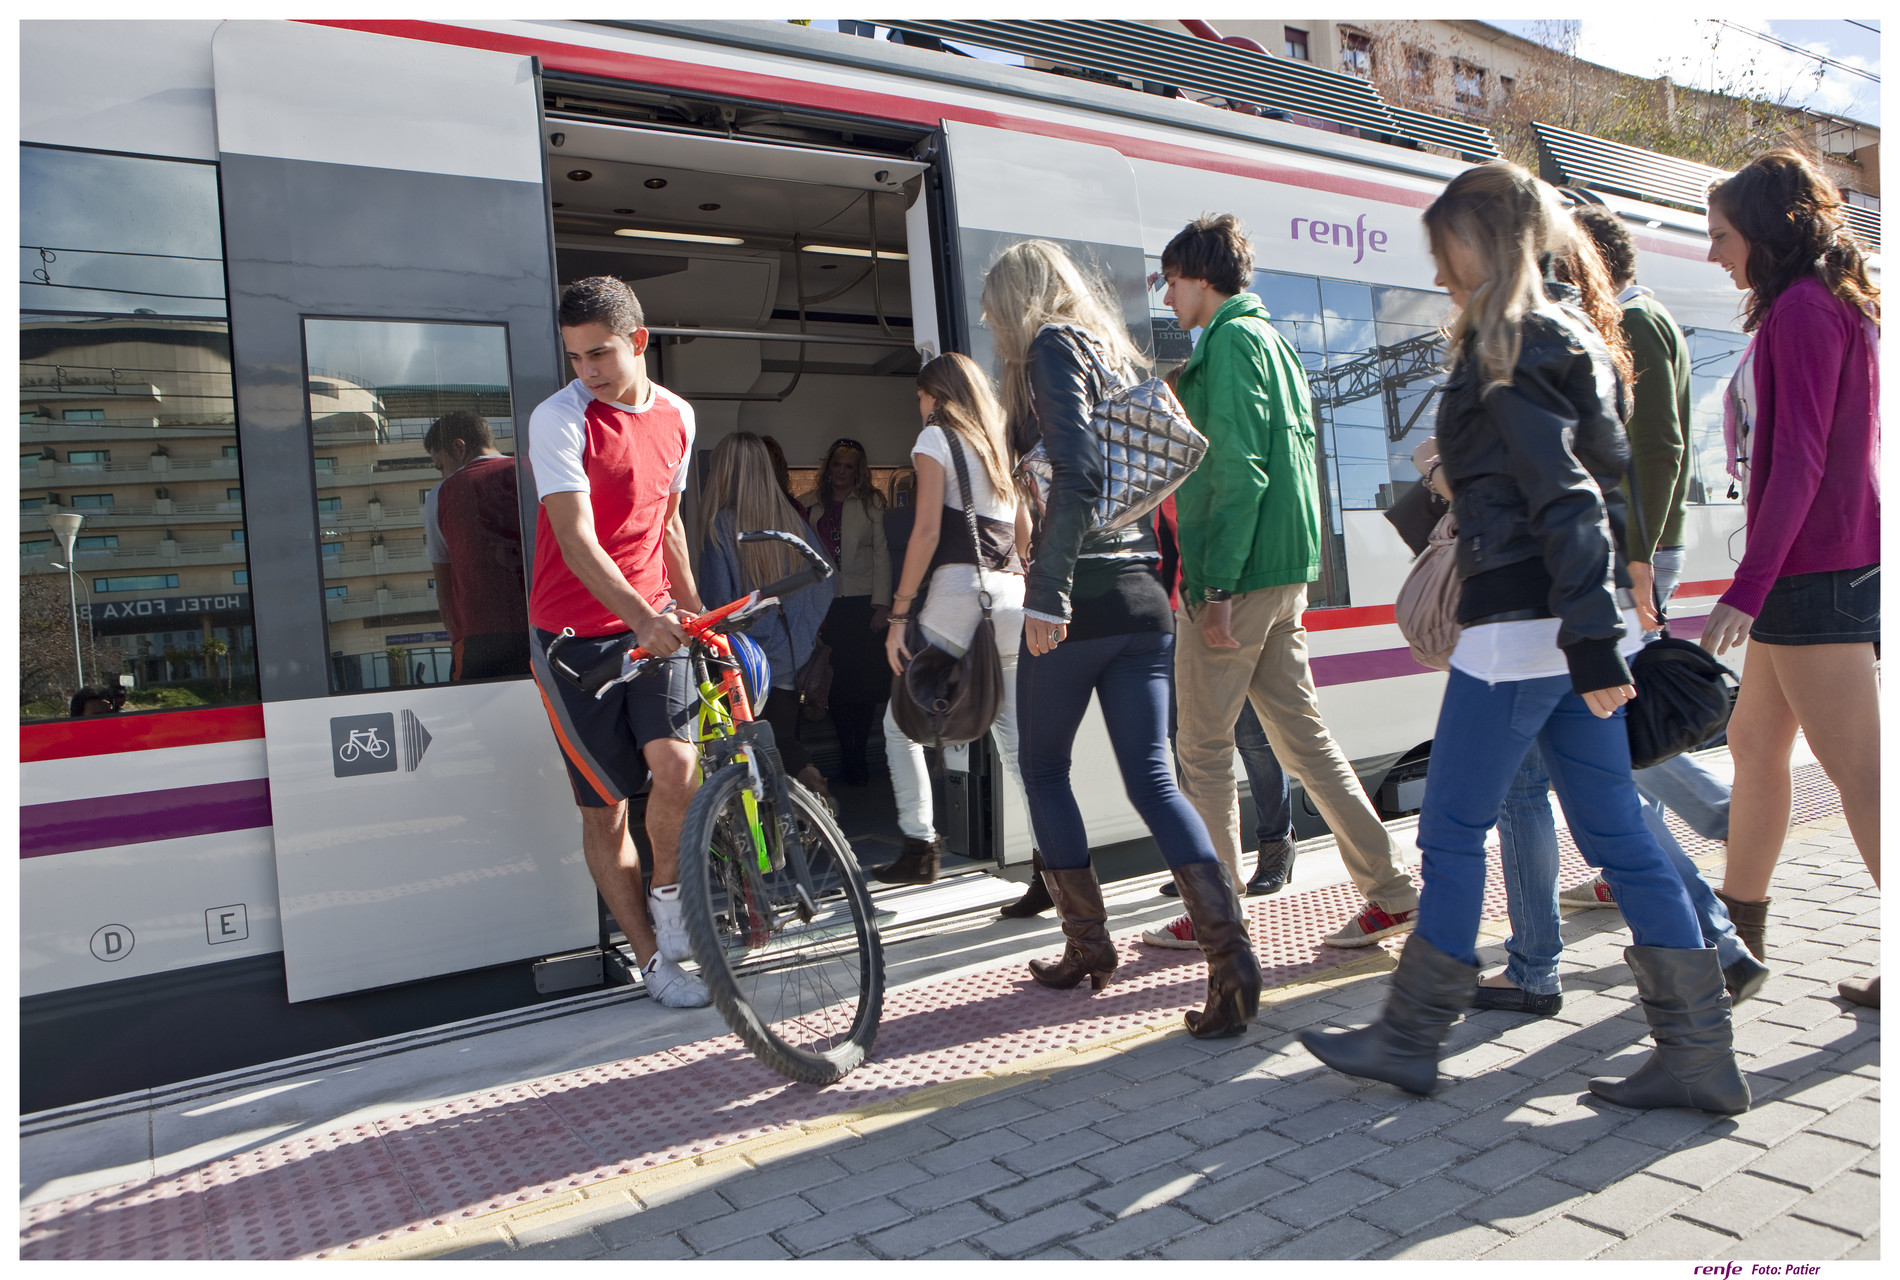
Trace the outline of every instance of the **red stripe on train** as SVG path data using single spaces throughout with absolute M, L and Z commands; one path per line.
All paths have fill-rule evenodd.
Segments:
M 254 705 L 190 711 L 172 711 L 104 716 L 21 726 L 20 760 L 24 763 L 264 738 L 264 723 L 261 706 Z
M 535 56 L 549 69 L 837 111 L 877 119 L 900 121 L 935 130 L 944 119 L 1102 145 L 1128 156 L 1420 208 L 1427 206 L 1436 195 L 1357 178 L 1322 174 L 1108 132 L 887 93 L 806 82 L 648 56 L 419 20 L 303 20 L 311 23 L 428 42 Z M 1640 235 L 1637 242 L 1647 251 L 1703 261 L 1705 254 L 1694 247 Z

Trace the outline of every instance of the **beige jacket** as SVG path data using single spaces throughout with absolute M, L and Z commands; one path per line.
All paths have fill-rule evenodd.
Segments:
M 888 546 L 883 528 L 882 509 L 867 512 L 865 503 L 849 498 L 842 506 L 841 562 L 838 566 L 837 598 L 869 595 L 874 606 L 890 606 L 894 592 Z M 824 510 L 819 492 L 804 494 L 799 500 L 814 530 Z M 821 539 L 820 551 L 829 553 Z

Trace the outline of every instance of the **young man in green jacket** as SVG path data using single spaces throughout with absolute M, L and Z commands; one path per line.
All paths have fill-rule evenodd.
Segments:
M 1204 819 L 1222 861 L 1240 885 L 1238 798 L 1232 763 L 1236 722 L 1243 703 L 1251 699 L 1276 757 L 1301 783 L 1337 837 L 1344 862 L 1369 905 L 1327 942 L 1335 946 L 1362 946 L 1413 927 L 1419 894 L 1356 775 L 1321 720 L 1301 618 L 1308 584 L 1320 574 L 1320 524 L 1315 459 L 1316 435 L 1309 387 L 1296 354 L 1276 330 L 1258 296 L 1243 291 L 1252 278 L 1253 250 L 1236 217 L 1224 215 L 1193 221 L 1169 243 L 1161 258 L 1170 304 L 1183 330 L 1202 329 L 1201 337 L 1179 379 L 1178 392 L 1191 421 L 1210 440 L 1207 457 L 1176 493 L 1183 582 L 1176 643 L 1177 749 L 1185 794 Z M 1162 946 L 1192 945 L 1192 926 L 1184 918 L 1143 938 Z

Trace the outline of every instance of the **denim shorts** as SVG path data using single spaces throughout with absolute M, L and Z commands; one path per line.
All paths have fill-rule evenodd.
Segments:
M 1858 568 L 1784 576 L 1774 583 L 1751 629 L 1749 639 L 1779 645 L 1847 644 L 1869 642 L 1878 644 L 1880 637 L 1880 565 L 1874 564 Z

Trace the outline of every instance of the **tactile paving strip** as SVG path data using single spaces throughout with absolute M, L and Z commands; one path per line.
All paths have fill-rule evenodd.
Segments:
M 355 1248 L 696 1155 L 939 1083 L 966 1079 L 1044 1054 L 1177 1018 L 1205 995 L 1205 969 L 1198 952 L 1140 947 L 1132 930 L 1115 938 L 1122 964 L 1107 990 L 1049 991 L 1017 964 L 888 992 L 873 1061 L 824 1090 L 792 1084 L 755 1060 L 732 1035 L 574 1071 L 228 1157 L 175 1176 L 96 1190 L 22 1210 L 23 1259 L 110 1259 L 347 1257 Z M 1269 986 L 1320 972 L 1368 952 L 1325 947 L 1319 939 L 1344 924 L 1363 904 L 1350 883 L 1246 902 L 1250 930 Z M 1794 822 L 1839 812 L 1839 796 L 1817 766 L 1796 772 Z M 1488 920 L 1505 918 L 1504 892 L 1495 850 L 1491 854 L 1483 913 Z M 1567 831 L 1559 831 L 1561 885 L 1590 873 Z M 1670 817 L 1671 827 L 1692 857 L 1720 850 Z

